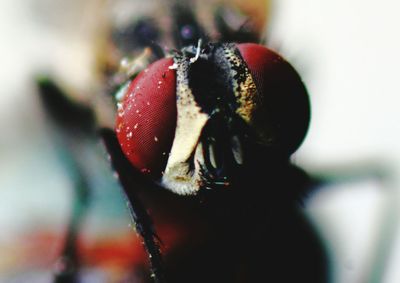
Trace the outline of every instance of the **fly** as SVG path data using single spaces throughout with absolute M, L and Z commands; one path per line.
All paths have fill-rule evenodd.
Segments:
M 290 163 L 289 157 L 300 146 L 308 129 L 310 110 L 307 91 L 299 75 L 290 64 L 277 53 L 260 44 L 262 29 L 227 5 L 209 6 L 208 22 L 199 23 L 198 15 L 206 5 L 198 3 L 198 9 L 193 9 L 191 3 L 170 2 L 171 20 L 159 25 L 165 18 L 161 12 L 130 19 L 122 15 L 125 10 L 116 10 L 108 42 L 103 46 L 100 72 L 105 82 L 99 94 L 107 102 L 89 112 L 99 119 L 91 124 L 103 141 L 128 203 L 137 232 L 143 240 L 150 264 L 150 276 L 144 282 L 256 282 L 277 278 L 282 282 L 326 282 L 325 257 L 315 234 L 297 207 L 297 202 L 313 183 L 303 171 Z M 170 230 L 166 226 L 182 237 L 179 242 L 168 241 Z M 102 123 L 100 118 L 105 112 L 112 113 L 113 120 Z M 65 127 L 67 131 L 83 128 L 79 122 Z M 41 95 L 49 104 L 49 109 L 64 107 L 53 103 Z M 120 1 L 128 7 L 140 7 L 125 1 Z M 164 246 L 172 246 L 172 250 L 164 252 Z M 42 94 L 47 92 L 42 84 Z

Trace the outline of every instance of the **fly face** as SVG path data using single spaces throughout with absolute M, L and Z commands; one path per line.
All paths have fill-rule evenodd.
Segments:
M 309 119 L 309 108 L 307 94 L 300 78 L 291 66 L 277 54 L 266 48 L 256 44 L 210 43 L 202 46 L 200 40 L 198 46 L 189 46 L 173 54 L 171 59 L 162 59 L 151 65 L 130 83 L 120 107 L 116 127 L 117 135 L 124 153 L 135 167 L 159 180 L 162 186 L 176 193 L 185 195 L 198 193 L 202 189 L 216 189 L 233 185 L 243 172 L 259 165 L 254 162 L 252 157 L 257 154 L 257 150 L 264 148 L 273 155 L 287 158 L 299 146 L 307 130 Z
M 253 114 L 257 106 L 257 96 L 256 87 L 247 67 L 234 44 L 210 44 L 203 49 L 199 46 L 195 54 L 185 50 L 180 54 L 174 55 L 177 77 L 177 123 L 174 140 L 162 182 L 166 187 L 180 194 L 194 194 L 201 188 L 211 188 L 230 185 L 232 173 L 243 164 L 243 155 L 242 144 L 245 139 L 249 138 L 249 134 L 243 135 L 247 130 L 245 124 L 253 121 Z

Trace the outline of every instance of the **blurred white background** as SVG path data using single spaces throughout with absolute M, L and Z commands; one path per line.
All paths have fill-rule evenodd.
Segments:
M 313 113 L 310 131 L 295 160 L 310 172 L 325 171 L 340 169 L 344 175 L 371 165 L 387 171 L 386 179 L 362 178 L 328 187 L 309 202 L 309 209 L 331 245 L 334 267 L 334 282 L 400 282 L 400 273 L 398 266 L 400 259 L 399 209 L 400 161 L 400 115 L 398 109 L 400 101 L 400 87 L 397 79 L 400 62 L 400 34 L 398 30 L 400 19 L 397 14 L 400 9 L 400 3 L 396 1 L 352 0 L 348 1 L 282 0 L 276 1 L 270 33 L 272 46 L 278 48 L 300 71 L 311 95 Z
M 373 176 L 356 178 L 327 186 L 309 200 L 307 210 L 324 237 L 332 253 L 333 283 L 352 283 L 375 282 L 400 283 L 400 232 L 399 228 L 400 172 L 400 85 L 398 80 L 400 61 L 400 16 L 400 2 L 393 0 L 340 0 L 336 1 L 316 0 L 278 0 L 273 3 L 272 16 L 268 31 L 270 46 L 284 55 L 300 72 L 309 90 L 312 103 L 312 123 L 304 144 L 294 157 L 294 161 L 311 173 L 323 174 L 362 174 L 363 170 L 384 170 L 384 179 Z M 48 134 L 40 108 L 34 97 L 33 75 L 40 68 L 45 68 L 83 88 L 90 75 L 90 69 L 78 67 L 90 63 L 90 49 L 84 44 L 91 38 L 84 38 L 85 34 L 78 36 L 72 31 L 83 28 L 69 19 L 82 16 L 82 11 L 73 7 L 80 1 L 18 0 L 0 0 L 0 33 L 2 37 L 0 48 L 0 201 L 0 240 L 4 243 L 27 228 L 20 225 L 34 225 L 36 219 L 52 221 L 54 225 L 65 222 L 70 200 L 68 189 L 70 184 L 55 159 L 52 144 L 46 138 Z M 49 17 L 40 18 L 41 13 L 34 9 L 44 9 Z M 53 10 L 59 3 L 64 7 Z M 11 259 L 0 258 L 1 263 Z

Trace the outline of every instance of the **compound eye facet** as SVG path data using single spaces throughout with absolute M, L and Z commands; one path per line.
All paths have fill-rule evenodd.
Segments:
M 281 152 L 289 155 L 295 151 L 300 145 L 304 138 L 309 125 L 310 115 L 310 106 L 307 91 L 300 77 L 294 68 L 278 54 L 263 46 L 251 43 L 237 44 L 237 46 L 255 82 L 260 102 L 255 111 L 253 124 L 256 128 L 268 141 L 270 146 L 277 149 Z
M 169 58 L 165 58 L 155 62 L 131 81 L 123 100 L 118 105 L 118 113 L 116 121 L 116 131 L 119 142 L 124 153 L 134 167 L 145 173 L 149 174 L 153 177 L 160 177 L 166 165 L 173 140 L 175 132 L 177 115 L 176 104 L 176 75 L 174 70 L 168 69 L 173 63 L 173 59 Z

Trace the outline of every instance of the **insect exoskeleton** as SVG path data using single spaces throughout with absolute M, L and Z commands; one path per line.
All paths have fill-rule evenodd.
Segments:
M 163 186 L 176 193 L 185 195 L 197 193 L 200 189 L 207 188 L 225 187 L 231 184 L 233 175 L 240 175 L 240 169 L 252 163 L 251 156 L 247 153 L 258 147 L 263 147 L 287 159 L 300 145 L 307 131 L 310 115 L 309 101 L 306 89 L 300 77 L 293 67 L 279 55 L 266 47 L 257 44 L 209 43 L 209 44 L 187 47 L 173 53 L 171 57 L 159 60 L 149 66 L 130 82 L 119 105 L 116 126 L 117 136 L 123 151 L 133 166 L 157 180 Z

